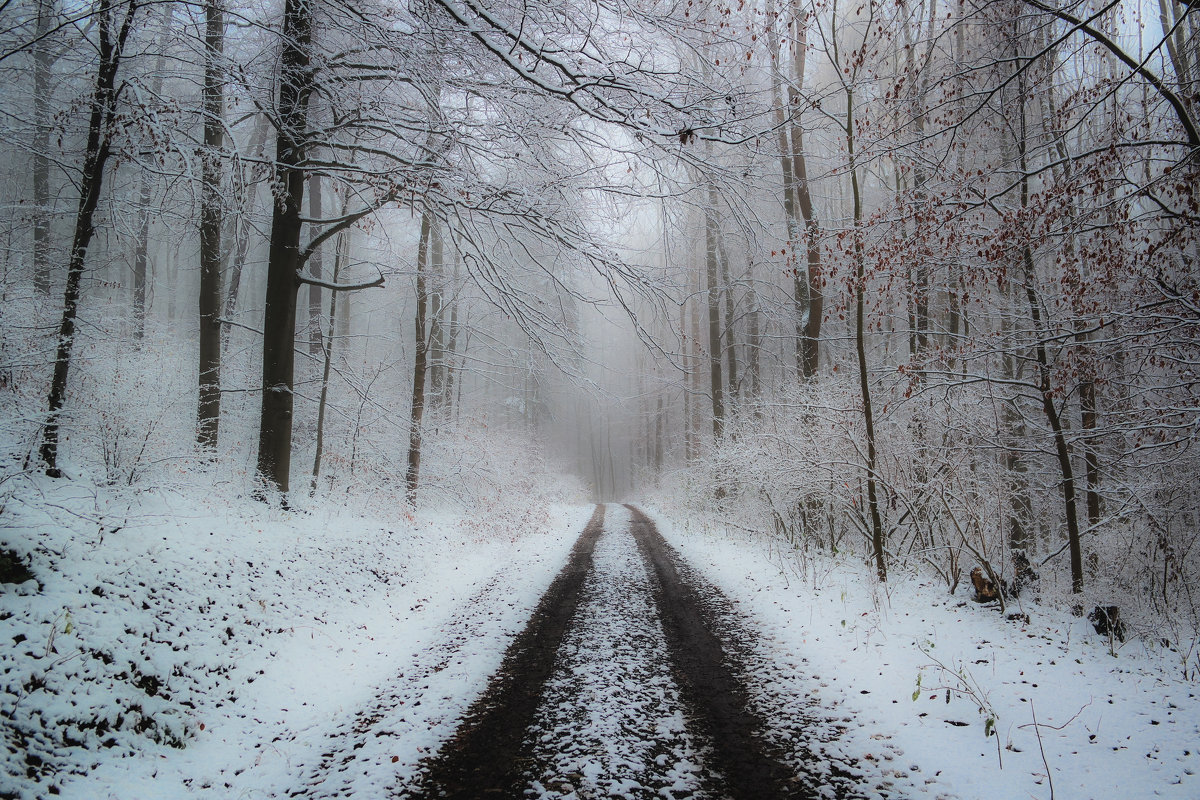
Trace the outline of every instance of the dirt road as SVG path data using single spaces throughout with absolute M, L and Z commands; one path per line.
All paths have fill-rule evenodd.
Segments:
M 806 721 L 789 712 L 787 721 L 772 720 L 754 699 L 753 672 L 747 664 L 750 635 L 721 595 L 690 571 L 639 508 L 599 506 L 524 631 L 512 642 L 502 666 L 448 743 L 394 790 L 398 798 L 591 798 L 595 797 L 743 799 L 857 796 L 850 774 L 824 763 L 808 768 L 802 730 Z

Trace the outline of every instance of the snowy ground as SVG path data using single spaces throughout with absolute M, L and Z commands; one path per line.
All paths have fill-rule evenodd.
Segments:
M 193 492 L 110 492 L 76 483 L 42 481 L 8 502 L 0 543 L 31 556 L 33 570 L 45 585 L 0 586 L 0 713 L 5 721 L 0 797 L 151 798 L 202 797 L 276 797 L 330 770 L 323 755 L 344 745 L 363 764 L 386 764 L 386 773 L 364 766 L 367 783 L 353 783 L 354 770 L 337 764 L 341 782 L 376 789 L 416 763 L 452 731 L 456 718 L 479 692 L 561 564 L 592 509 L 500 506 L 489 517 L 368 515 L 325 504 L 308 512 L 282 512 L 248 499 Z M 383 691 L 402 707 L 392 739 L 376 738 L 365 752 L 353 751 L 355 731 Z
M 1178 654 L 1134 640 L 1111 653 L 1107 637 L 1098 637 L 1087 620 L 1026 603 L 1030 623 L 1004 621 L 994 610 L 968 601 L 964 587 L 952 598 L 940 587 L 905 578 L 880 589 L 861 563 L 818 562 L 803 574 L 766 544 L 693 521 L 671 521 L 652 512 L 662 535 L 704 576 L 722 590 L 760 636 L 751 645 L 761 660 L 755 673 L 759 703 L 782 711 L 806 696 L 817 698 L 844 730 L 825 752 L 863 777 L 863 793 L 956 798 L 1050 798 L 1086 798 L 1200 798 L 1200 686 L 1182 679 Z M 988 717 L 992 717 L 997 736 L 984 736 Z M 785 728 L 786 713 L 776 723 Z
M 151 798 L 380 797 L 396 789 L 452 732 L 567 557 L 592 508 L 499 504 L 484 517 L 441 515 L 408 517 L 389 501 L 286 512 L 221 492 L 108 490 L 31 478 L 32 486 L 9 497 L 0 542 L 27 554 L 43 584 L 5 585 L 0 604 L 0 699 L 5 745 L 0 797 Z M 754 704 L 773 742 L 810 776 L 831 775 L 843 796 L 983 798 L 1073 797 L 1200 797 L 1200 687 L 1181 679 L 1177 654 L 1135 640 L 1112 651 L 1086 620 L 1026 603 L 1029 623 L 1004 621 L 997 613 L 910 577 L 881 588 L 859 562 L 812 561 L 802 573 L 763 541 L 654 513 L 659 529 L 699 576 L 724 592 L 728 629 L 746 661 Z M 543 726 L 536 750 L 546 797 L 607 796 L 649 785 L 679 798 L 700 794 L 707 742 L 697 740 L 680 708 L 645 564 L 628 533 L 629 512 L 611 505 L 573 627 L 564 641 L 538 717 Z

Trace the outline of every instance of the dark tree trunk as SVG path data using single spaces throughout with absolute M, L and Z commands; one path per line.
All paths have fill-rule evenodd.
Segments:
M 1039 373 L 1039 386 L 1042 402 L 1042 407 L 1053 435 L 1056 453 L 1062 477 L 1062 491 L 1066 518 L 1073 593 L 1082 593 L 1084 580 L 1080 533 L 1077 511 L 1077 494 L 1070 450 L 1064 433 L 1060 412 L 1055 404 L 1050 365 L 1044 340 L 1041 316 L 1034 285 L 1035 275 L 1031 248 L 1025 246 L 1023 258 L 1025 270 L 1026 295 L 1038 342 L 1035 349 Z
M 847 89 L 847 115 L 846 128 L 853 201 L 855 284 L 855 341 L 859 370 L 859 379 L 865 426 L 867 451 L 866 473 L 868 496 L 867 501 L 873 548 L 877 574 L 881 582 L 887 579 L 885 550 L 885 538 L 879 508 L 877 492 L 877 461 L 876 442 L 865 341 L 865 257 L 862 227 L 863 213 L 861 191 L 855 162 L 853 104 L 853 94 Z
M 1034 349 L 1038 368 L 1038 386 L 1041 396 L 1043 411 L 1053 434 L 1056 454 L 1062 476 L 1062 490 L 1065 512 L 1072 579 L 1072 593 L 1082 593 L 1084 581 L 1079 523 L 1077 513 L 1077 494 L 1070 450 L 1063 430 L 1061 415 L 1055 404 L 1052 378 L 1041 311 L 1037 296 L 1035 264 L 1031 245 L 1026 243 L 1022 250 L 1022 265 L 1024 270 L 1025 292 L 1036 341 Z M 1016 142 L 1022 179 L 1020 200 L 1022 209 L 1028 208 L 1030 200 L 1029 175 L 1027 156 L 1027 125 L 1025 109 L 1027 92 L 1024 73 L 1018 73 L 1017 94 L 1018 135 Z
M 101 0 L 97 15 L 99 52 L 99 63 L 95 86 L 90 103 L 87 143 L 83 168 L 80 178 L 80 197 L 68 266 L 62 317 L 58 335 L 55 365 L 47 404 L 48 408 L 40 452 L 50 477 L 59 477 L 58 458 L 60 415 L 64 403 L 70 368 L 81 282 L 87 250 L 94 233 L 93 220 L 102 189 L 104 169 L 110 154 L 109 131 L 116 104 L 115 81 L 125 43 L 131 29 L 138 6 L 129 1 L 120 29 L 114 38 L 112 28 L 114 4 L 111 0 Z
M 414 367 L 413 372 L 410 420 L 410 438 L 408 452 L 406 480 L 406 497 L 409 504 L 415 506 L 419 479 L 422 439 L 422 421 L 425 403 L 425 390 L 427 366 L 427 293 L 426 280 L 432 223 L 430 211 L 424 210 L 422 218 L 417 257 Z
M 139 221 L 138 237 L 134 250 L 132 267 L 133 335 L 136 340 L 144 339 L 147 308 L 147 286 L 149 275 L 149 244 L 151 225 L 151 207 L 152 199 L 151 184 L 148 176 L 142 176 L 138 209 Z
M 286 0 L 283 28 L 283 43 L 279 82 L 279 126 L 277 140 L 276 171 L 282 194 L 274 204 L 268 261 L 263 353 L 262 399 L 257 471 L 268 485 L 286 494 L 289 486 L 293 413 L 293 378 L 301 219 L 305 185 L 303 137 L 306 133 L 309 101 L 315 79 L 309 68 L 312 31 L 312 5 L 306 0 Z
M 204 144 L 201 159 L 200 256 L 198 417 L 197 442 L 203 449 L 213 450 L 217 447 L 220 414 L 221 354 L 221 273 L 223 209 L 222 202 L 224 85 L 223 52 L 224 18 L 220 0 L 211 0 L 206 4 L 205 71 L 203 92 Z
M 1087 438 L 1084 441 L 1085 454 L 1086 504 L 1089 526 L 1098 525 L 1101 517 L 1101 501 L 1099 492 L 1100 480 L 1100 464 L 1096 447 L 1095 434 L 1099 418 L 1095 379 L 1089 377 L 1080 384 L 1081 422 Z

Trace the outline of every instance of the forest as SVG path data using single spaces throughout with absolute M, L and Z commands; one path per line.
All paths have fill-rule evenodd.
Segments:
M 708 519 L 774 552 L 814 584 L 828 558 L 856 560 L 879 586 L 916 585 L 931 599 L 972 589 L 1007 616 L 1032 600 L 1076 617 L 1112 614 L 1113 630 L 1165 646 L 1187 680 L 1200 666 L 1200 90 L 1200 20 L 1193 0 L 559 0 L 0 0 L 0 539 L 5 571 L 22 571 L 24 508 L 56 506 L 55 485 L 81 489 L 101 542 L 131 523 L 102 499 L 169 489 L 260 504 L 285 519 L 352 502 L 397 518 L 457 508 L 513 526 L 563 497 L 605 503 L 639 500 Z

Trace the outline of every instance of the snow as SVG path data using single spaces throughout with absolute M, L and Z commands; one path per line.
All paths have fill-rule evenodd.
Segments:
M 208 486 L 183 491 L 125 491 L 33 478 L 36 484 L 10 498 L 2 544 L 31 555 L 33 572 L 45 583 L 40 594 L 32 583 L 0 594 L 0 708 L 6 721 L 0 795 L 94 798 L 271 797 L 318 774 L 331 741 L 346 737 L 381 692 L 407 702 L 385 752 L 355 751 L 360 761 L 385 761 L 388 773 L 367 769 L 371 783 L 406 770 L 452 732 L 456 717 L 476 696 L 554 575 L 590 513 L 590 508 L 522 506 L 518 500 L 482 519 L 459 513 L 374 516 L 349 507 L 317 502 L 307 511 L 288 512 Z
M 0 600 L 0 702 L 6 746 L 0 796 L 88 798 L 373 797 L 391 794 L 450 736 L 565 561 L 592 508 L 509 501 L 480 511 L 406 513 L 401 502 L 331 503 L 327 497 L 291 512 L 230 493 L 227 486 L 192 476 L 193 482 L 150 490 L 21 477 L 28 485 L 9 493 L 0 543 L 29 555 L 37 584 L 7 585 Z M 767 538 L 757 539 L 698 516 L 653 514 L 661 532 L 688 562 L 681 572 L 707 581 L 725 594 L 724 630 L 749 657 L 746 676 L 773 743 L 832 789 L 853 784 L 853 797 L 1050 797 L 1193 797 L 1200 796 L 1200 702 L 1171 648 L 1142 640 L 1109 643 L 1084 620 L 1023 597 L 1016 622 L 910 573 L 883 585 L 854 557 L 795 557 Z M 577 614 L 547 688 L 535 761 L 547 768 L 533 787 L 547 796 L 690 796 L 699 792 L 709 744 L 693 735 L 678 698 L 645 566 L 629 534 L 627 511 L 611 505 Z
M 970 602 L 962 586 L 955 597 L 916 575 L 903 575 L 882 586 L 861 561 L 812 557 L 805 568 L 766 539 L 756 540 L 695 516 L 671 519 L 654 513 L 660 531 L 699 573 L 722 590 L 758 636 L 752 644 L 764 660 L 757 674 L 756 691 L 765 708 L 817 698 L 842 730 L 835 741 L 825 744 L 826 754 L 861 771 L 867 796 L 1000 797 L 1050 797 L 1086 798 L 1131 797 L 1195 798 L 1200 795 L 1200 688 L 1181 677 L 1177 653 L 1135 640 L 1113 647 L 1084 620 L 1025 600 L 1021 610 L 1031 621 L 1005 621 L 994 609 Z M 984 736 L 987 716 L 993 716 L 998 736 Z

